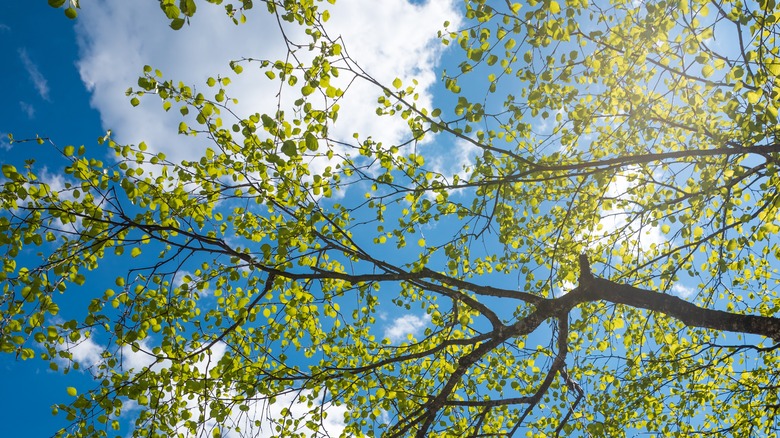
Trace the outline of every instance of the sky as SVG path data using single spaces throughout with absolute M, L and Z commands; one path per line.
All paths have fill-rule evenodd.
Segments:
M 41 177 L 54 187 L 61 187 L 66 178 L 61 173 L 64 163 L 35 142 L 9 144 L 7 133 L 12 133 L 15 139 L 45 137 L 61 148 L 69 144 L 91 146 L 110 129 L 116 142 L 136 144 L 144 140 L 152 150 L 162 152 L 175 161 L 192 156 L 204 147 L 196 142 L 183 143 L 177 133 L 179 114 L 164 112 L 156 99 L 144 99 L 139 108 L 132 108 L 124 91 L 135 85 L 144 65 L 153 65 L 167 76 L 204 87 L 207 77 L 229 72 L 228 61 L 243 56 L 257 56 L 258 47 L 266 57 L 279 57 L 285 50 L 267 13 L 248 14 L 248 24 L 236 27 L 218 10 L 207 13 L 205 3 L 193 19 L 193 28 L 171 31 L 155 0 L 142 0 L 131 2 L 87 2 L 76 21 L 68 20 L 61 11 L 50 8 L 44 1 L 0 3 L 0 54 L 5 61 L 1 76 L 5 85 L 0 100 L 0 153 L 3 163 L 21 164 L 30 157 L 43 167 Z M 388 84 L 398 77 L 407 82 L 414 78 L 420 83 L 421 103 L 429 107 L 435 98 L 435 85 L 445 52 L 435 36 L 445 19 L 457 24 L 459 18 L 455 3 L 451 0 L 429 2 L 340 0 L 332 10 L 329 28 L 332 35 L 341 35 L 351 56 L 377 79 Z M 22 361 L 5 354 L 0 357 L 0 418 L 4 436 L 47 437 L 68 423 L 63 417 L 50 414 L 53 403 L 68 402 L 67 386 L 89 387 L 91 381 L 88 371 L 54 372 L 43 361 Z M 375 96 L 369 99 L 349 98 L 342 102 L 340 118 L 350 122 L 336 125 L 334 135 L 349 138 L 353 132 L 370 132 L 375 138 L 393 144 L 404 131 L 404 122 L 374 117 L 376 89 L 351 90 L 350 96 Z M 268 111 L 274 104 L 272 82 L 245 73 L 231 84 L 230 92 L 240 97 L 239 110 Z M 422 330 L 429 321 L 421 315 L 384 315 L 384 335 L 399 339 Z M 87 363 L 96 361 L 100 345 L 85 342 L 76 352 Z M 452 162 L 442 159 L 440 166 L 458 169 L 460 161 L 468 160 L 468 149 L 461 145 Z M 94 280 L 96 287 L 101 287 L 99 278 Z
M 61 172 L 64 163 L 35 142 L 9 144 L 5 135 L 12 132 L 16 139 L 47 137 L 61 148 L 68 144 L 91 146 L 110 129 L 117 143 L 134 144 L 144 141 L 152 151 L 164 152 L 173 162 L 194 157 L 206 147 L 196 139 L 183 140 L 176 130 L 181 117 L 176 111 L 164 112 L 157 98 L 145 99 L 134 109 L 124 91 L 134 86 L 145 64 L 161 70 L 164 76 L 205 88 L 207 78 L 230 72 L 229 61 L 245 56 L 280 57 L 285 52 L 274 22 L 262 11 L 250 14 L 248 24 L 235 27 L 217 7 L 203 4 L 193 19 L 193 27 L 174 32 L 170 29 L 155 0 L 111 1 L 85 2 L 78 19 L 72 22 L 42 1 L 28 2 L 5 1 L 0 4 L 0 54 L 5 61 L 1 76 L 5 85 L 0 100 L 0 153 L 3 161 L 21 165 L 25 159 L 34 158 L 45 167 L 40 176 L 56 188 L 66 181 Z M 328 28 L 331 36 L 340 35 L 350 56 L 380 82 L 390 83 L 397 77 L 407 84 L 413 78 L 418 80 L 421 106 L 446 106 L 448 97 L 436 80 L 452 55 L 435 38 L 445 20 L 455 29 L 460 19 L 456 0 L 432 0 L 428 2 L 340 0 L 332 10 Z M 89 372 L 73 371 L 67 375 L 49 370 L 44 362 L 19 360 L 4 354 L 0 358 L 0 417 L 3 435 L 45 437 L 68 424 L 62 416 L 51 416 L 51 405 L 69 400 L 67 386 L 90 387 Z M 386 144 L 397 144 L 407 130 L 401 118 L 377 118 L 374 112 L 378 90 L 361 83 L 354 85 L 341 104 L 340 120 L 329 134 L 349 140 L 353 132 L 368 133 Z M 273 112 L 276 102 L 274 84 L 259 74 L 244 74 L 233 78 L 228 92 L 239 97 L 238 112 Z M 422 314 L 409 313 L 402 315 L 382 315 L 381 327 L 386 337 L 396 340 L 421 332 L 431 320 Z M 458 141 L 432 163 L 443 173 L 454 173 L 473 158 L 474 150 Z M 100 344 L 87 341 L 75 351 L 84 363 L 95 363 Z M 629 184 L 624 178 L 609 187 L 610 195 L 619 195 Z M 619 213 L 605 223 L 605 233 L 622 225 Z M 105 278 L 91 278 L 86 287 L 104 288 Z M 692 292 L 680 284 L 675 292 L 683 296 Z M 647 244 L 660 241 L 659 233 L 648 236 Z M 129 356 L 129 360 L 141 365 L 144 358 Z
M 11 132 L 19 139 L 50 136 L 65 143 L 85 144 L 93 142 L 101 134 L 100 113 L 90 106 L 89 95 L 80 78 L 76 63 L 78 56 L 75 28 L 60 11 L 53 10 L 44 2 L 1 2 L 0 7 L 0 52 L 5 64 L 0 75 L 5 85 L 0 101 L 0 152 L 3 162 L 19 162 L 33 155 L 43 163 L 47 160 L 44 147 L 34 142 L 10 145 L 6 135 Z M 42 437 L 49 436 L 66 421 L 51 414 L 51 404 L 67 401 L 66 384 L 69 378 L 82 383 L 89 383 L 89 377 L 75 372 L 67 376 L 49 370 L 45 363 L 34 361 L 17 361 L 13 356 L 0 355 L 0 419 L 6 436 L 21 436 Z M 53 179 L 61 163 L 47 163 Z

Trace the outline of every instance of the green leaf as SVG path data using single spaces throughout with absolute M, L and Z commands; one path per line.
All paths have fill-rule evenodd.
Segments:
M 173 4 L 171 0 L 167 0 L 165 1 L 161 1 L 160 4 L 161 9 L 163 10 L 167 18 L 172 20 L 178 18 L 181 13 L 180 9 L 174 4 Z
M 189 17 L 191 17 L 195 14 L 196 10 L 196 5 L 194 0 L 180 0 L 180 8 L 185 15 Z
M 78 393 L 76 388 L 74 387 L 67 387 L 67 391 L 68 395 L 73 397 L 77 396 Z
M 310 151 L 315 151 L 317 150 L 319 145 L 317 139 L 312 133 L 308 132 L 305 135 L 305 140 L 306 148 Z
M 393 81 L 392 84 L 396 89 L 400 89 L 402 85 L 402 83 L 401 79 L 396 77 Z
M 284 141 L 281 148 L 281 152 L 288 156 L 289 157 L 294 157 L 298 155 L 298 151 L 297 146 L 294 141 L 290 140 L 285 140 L 287 141 Z
M 139 256 L 142 252 L 141 248 L 135 247 L 131 250 L 131 257 L 133 257 L 134 258 Z
M 180 30 L 183 26 L 185 22 L 185 19 L 179 18 L 173 18 L 170 24 L 170 27 L 174 30 Z
M 61 7 L 65 2 L 67 0 L 48 0 L 48 4 L 52 7 L 57 8 Z
M 2 164 L 2 172 L 5 177 L 11 179 L 12 177 L 13 176 L 17 174 L 17 170 L 14 165 L 6 164 Z

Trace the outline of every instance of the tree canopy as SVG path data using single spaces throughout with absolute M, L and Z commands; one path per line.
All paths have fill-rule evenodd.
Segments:
M 224 2 L 228 18 L 247 27 L 245 11 L 254 5 L 277 17 L 288 51 L 281 60 L 251 54 L 230 64 L 236 76 L 260 71 L 278 86 L 276 113 L 239 114 L 226 75 L 186 85 L 148 65 L 127 95 L 131 104 L 158 98 L 166 110 L 181 111 L 180 142 L 208 141 L 204 155 L 177 163 L 141 144 L 118 144 L 109 133 L 93 145 L 60 147 L 58 139 L 39 139 L 41 152 L 62 154 L 71 183 L 58 192 L 40 179 L 34 151 L 25 166 L 2 165 L 0 248 L 3 255 L 0 344 L 4 353 L 79 368 L 71 349 L 90 338 L 104 346 L 100 362 L 91 366 L 95 387 L 68 389 L 74 401 L 55 407 L 70 423 L 60 436 L 115 436 L 123 412 L 133 404 L 132 436 L 326 436 L 336 415 L 343 436 L 576 436 L 691 435 L 778 436 L 780 329 L 778 285 L 780 187 L 778 9 L 774 1 L 682 0 L 463 1 L 459 27 L 443 22 L 439 36 L 457 62 L 442 67 L 441 83 L 449 96 L 436 108 L 420 104 L 415 82 L 381 83 L 349 56 L 349 42 L 328 33 L 328 3 L 309 0 Z M 342 100 L 356 81 L 374 85 L 377 117 L 404 119 L 408 128 L 405 142 L 386 144 L 366 131 L 345 139 L 332 135 Z M 403 314 L 424 315 L 425 331 L 399 340 L 382 333 L 382 317 Z M 159 0 L 174 30 L 186 26 L 193 15 L 215 13 L 191 0 Z M 454 151 L 471 152 L 462 169 L 447 173 L 435 160 Z M 74 296 L 86 302 L 78 316 L 59 314 L 60 304 Z M 148 359 L 143 367 L 129 368 L 129 351 Z M 98 271 L 112 273 L 110 284 L 89 282 Z

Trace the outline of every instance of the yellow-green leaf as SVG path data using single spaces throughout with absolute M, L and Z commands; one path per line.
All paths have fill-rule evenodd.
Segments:
M 316 151 L 318 148 L 318 140 L 312 133 L 308 132 L 305 135 L 305 140 L 306 148 L 311 151 Z

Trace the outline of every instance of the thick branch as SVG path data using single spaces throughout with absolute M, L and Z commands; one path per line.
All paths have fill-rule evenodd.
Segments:
M 583 255 L 580 260 L 581 266 L 580 285 L 569 294 L 575 296 L 574 301 L 578 303 L 602 300 L 648 310 L 659 312 L 679 320 L 687 326 L 707 328 L 716 330 L 759 335 L 771 338 L 776 342 L 780 342 L 780 318 L 754 315 L 748 315 L 712 309 L 703 308 L 675 296 L 618 283 L 604 279 L 587 275 L 590 270 L 586 259 Z

